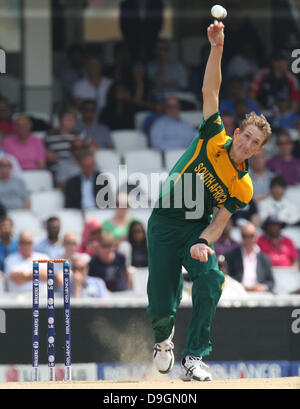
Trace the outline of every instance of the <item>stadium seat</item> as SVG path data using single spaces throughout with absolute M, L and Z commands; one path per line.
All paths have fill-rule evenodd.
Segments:
M 148 267 L 144 268 L 140 268 L 130 267 L 129 270 L 131 275 L 133 286 L 133 291 L 136 296 L 147 296 L 147 284 L 149 271 L 148 273 Z
M 165 151 L 165 167 L 167 171 L 170 171 L 173 167 L 179 158 L 182 156 L 185 151 L 184 149 L 175 149 L 173 150 Z
M 64 235 L 66 233 L 76 233 L 80 239 L 83 229 L 84 222 L 83 217 L 83 211 L 76 209 L 61 209 L 59 210 L 51 211 L 43 213 L 41 218 L 41 222 L 44 223 L 48 218 L 53 216 L 59 218 L 61 222 L 61 235 Z
M 151 112 L 152 111 L 138 111 L 140 112 L 136 112 L 134 116 L 135 129 L 137 130 L 141 130 L 141 128 L 145 119 Z
M 294 291 L 298 290 L 300 287 L 300 273 L 297 268 L 277 267 L 272 268 L 274 279 L 274 286 L 273 290 L 275 294 L 287 294 Z
M 58 189 L 51 189 L 53 190 L 38 192 L 33 192 L 30 197 L 32 212 L 41 218 L 45 213 L 47 214 L 56 210 L 63 209 L 64 207 L 64 196 L 62 192 Z
M 153 170 L 163 170 L 162 155 L 159 151 L 152 149 L 145 149 L 143 150 L 136 150 L 124 153 L 124 161 L 128 168 L 128 172 L 139 172 L 139 171 L 143 172 Z
M 293 241 L 295 246 L 299 249 L 300 249 L 300 226 L 288 226 L 283 229 L 282 232 L 283 235 L 288 237 Z
M 35 192 L 43 190 L 51 190 L 53 187 L 53 181 L 51 172 L 47 170 L 25 170 L 27 171 L 23 171 L 24 180 L 27 188 L 29 192 Z
M 8 216 L 13 220 L 14 226 L 14 235 L 18 235 L 24 230 L 31 231 L 34 235 L 35 241 L 44 236 L 46 236 L 39 218 L 29 210 L 15 210 L 8 212 Z
M 97 166 L 100 171 L 105 171 L 113 169 L 114 170 L 118 169 L 119 164 L 121 163 L 121 159 L 119 153 L 115 151 L 107 149 L 100 149 L 95 152 L 95 159 Z
M 180 115 L 181 119 L 186 121 L 196 128 L 198 128 L 200 125 L 202 121 L 202 117 L 203 117 L 202 111 L 196 110 L 192 111 L 182 111 Z
M 121 154 L 132 150 L 143 149 L 147 149 L 147 137 L 141 132 L 137 130 L 122 130 L 118 131 L 113 131 L 111 134 L 113 142 L 117 152 Z

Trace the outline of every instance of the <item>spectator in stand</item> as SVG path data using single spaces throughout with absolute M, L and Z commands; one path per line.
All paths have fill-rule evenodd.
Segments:
M 137 111 L 142 110 L 149 109 L 149 104 L 147 101 L 147 90 L 145 86 L 145 75 L 144 68 L 141 64 L 137 64 L 133 69 L 133 84 L 131 86 L 121 81 L 115 82 L 114 84 L 110 89 L 107 96 L 107 103 L 100 116 L 101 121 L 105 123 L 111 130 L 124 129 L 133 129 L 135 125 L 134 122 L 134 116 Z
M 66 184 L 67 180 L 79 174 L 80 174 L 81 170 L 79 164 L 80 157 L 89 151 L 90 146 L 86 139 L 82 139 L 79 135 L 72 141 L 71 148 L 71 156 L 67 159 L 62 160 L 57 163 L 56 172 L 56 178 L 55 176 L 57 186 L 63 190 L 65 189 Z
M 282 229 L 285 227 L 285 223 L 275 215 L 267 218 L 264 222 L 262 226 L 264 233 L 258 240 L 258 244 L 262 252 L 266 254 L 271 260 L 272 266 L 281 267 L 292 267 L 299 268 L 299 255 L 297 250 L 292 240 L 289 238 L 281 234 Z
M 138 268 L 141 267 L 148 267 L 148 253 L 146 233 L 145 229 L 142 223 L 138 221 L 134 221 L 129 225 L 128 237 L 127 241 L 121 242 L 118 251 L 125 255 L 126 259 L 128 259 L 127 265 L 130 265 Z
M 105 67 L 104 74 L 111 78 L 114 82 L 118 82 L 125 83 L 130 88 L 132 85 L 133 80 L 132 75 L 132 62 L 130 59 L 130 55 L 129 51 L 128 46 L 125 42 L 121 41 L 116 43 L 114 47 L 114 56 L 113 65 Z
M 300 218 L 299 212 L 297 206 L 289 201 L 285 196 L 287 185 L 284 179 L 280 176 L 275 176 L 270 183 L 270 197 L 262 200 L 258 203 L 258 207 L 259 215 L 261 221 L 265 220 L 268 217 L 277 215 L 280 219 L 284 221 L 288 224 L 295 224 L 299 222 Z
M 84 52 L 83 48 L 79 45 L 73 44 L 75 45 L 70 46 L 67 52 L 67 67 L 63 71 L 61 75 L 61 80 L 64 97 L 64 101 L 69 104 L 71 103 L 73 98 L 72 91 L 75 83 L 80 80 L 84 77 Z
M 202 85 L 205 72 L 206 66 L 210 51 L 211 47 L 210 43 L 205 42 L 203 46 L 201 47 L 200 52 L 200 62 L 199 66 L 189 67 L 190 75 L 189 73 L 190 78 L 190 82 L 189 89 L 191 89 L 197 98 L 197 99 L 201 101 L 202 99 Z
M 128 271 L 127 272 L 125 257 L 116 251 L 117 244 L 113 235 L 109 232 L 102 231 L 99 240 L 99 248 L 97 253 L 91 260 L 89 264 L 89 276 L 102 278 L 105 282 L 108 290 L 113 292 L 129 290 L 132 286 Z
M 89 265 L 85 257 L 81 254 L 77 254 L 72 257 L 71 262 L 72 277 L 71 284 L 71 291 L 72 297 L 77 298 L 83 298 L 88 297 L 99 298 L 108 297 L 109 295 L 105 282 L 102 278 L 88 276 L 89 269 Z
M 254 44 L 250 41 L 243 45 L 243 47 L 239 49 L 238 53 L 232 56 L 232 57 L 228 63 L 226 69 L 226 77 L 228 78 L 237 77 L 243 80 L 243 82 L 247 82 L 252 79 L 254 75 L 259 69 L 258 64 L 258 58 L 256 54 L 256 49 Z
M 230 79 L 227 85 L 226 90 L 225 98 L 220 101 L 220 111 L 221 115 L 225 113 L 230 114 L 237 120 L 241 120 L 236 114 L 236 104 L 242 100 L 246 106 L 246 110 L 245 114 L 249 113 L 253 111 L 259 115 L 260 113 L 259 109 L 256 103 L 250 99 L 244 97 L 243 82 L 241 78 L 236 77 Z
M 46 254 L 48 255 L 50 259 L 59 259 L 63 258 L 64 249 L 59 238 L 60 231 L 61 227 L 61 223 L 59 217 L 49 217 L 46 222 L 47 238 L 39 243 L 35 247 L 35 251 Z
M 267 169 L 267 158 L 263 149 L 262 151 L 251 157 L 249 161 L 250 167 L 249 174 L 251 178 L 253 185 L 254 194 L 253 199 L 257 202 L 270 196 L 270 184 L 271 180 L 275 177 L 275 174 Z
M 129 48 L 132 61 L 135 62 L 139 60 L 149 60 L 152 56 L 152 51 L 163 24 L 163 9 L 164 5 L 162 0 L 126 0 L 121 3 L 120 10 L 120 27 L 124 38 Z
M 178 99 L 174 97 L 168 97 L 166 100 L 166 109 L 165 107 L 166 114 L 160 118 L 156 120 L 151 129 L 150 134 L 150 139 L 151 147 L 163 151 L 174 149 L 186 149 L 195 137 L 195 130 L 192 125 L 185 121 L 180 119 L 180 103 Z
M 0 220 L 0 270 L 4 272 L 4 264 L 5 260 L 9 255 L 18 251 L 18 239 L 14 236 L 13 229 L 13 220 L 8 217 L 6 217 Z
M 149 136 L 150 134 L 151 129 L 155 121 L 160 118 L 165 114 L 165 98 L 162 94 L 158 94 L 153 96 L 154 104 L 152 111 L 149 115 L 146 116 L 142 125 L 141 130 L 146 134 Z
M 46 153 L 43 141 L 31 134 L 31 127 L 32 127 L 30 119 L 24 114 L 18 114 L 14 120 L 15 133 L 6 137 L 3 142 L 3 148 L 5 152 L 14 156 L 18 161 L 23 170 L 32 170 L 45 169 Z
M 5 273 L 8 279 L 8 289 L 10 293 L 17 294 L 27 292 L 32 294 L 32 260 L 45 259 L 49 259 L 46 254 L 36 252 L 33 250 L 34 246 L 33 234 L 29 231 L 20 232 L 18 243 L 18 251 L 9 255 L 5 261 Z M 46 264 L 41 264 L 39 272 L 40 282 L 40 293 L 42 294 L 46 293 L 47 287 L 47 271 Z
M 93 218 L 86 221 L 82 234 L 82 239 L 81 243 L 78 248 L 78 252 L 83 253 L 85 253 L 91 256 L 95 255 L 98 250 L 99 246 L 99 236 L 102 229 L 102 224 L 98 219 L 94 218 Z
M 96 117 L 97 109 L 97 104 L 95 100 L 84 100 L 81 104 L 81 119 L 77 121 L 75 130 L 81 133 L 85 133 L 91 141 L 92 146 L 96 149 L 102 149 L 113 148 L 113 143 L 111 138 L 110 129 L 106 125 L 101 123 L 97 121 L 97 115 Z
M 162 39 L 158 39 L 155 46 L 154 55 L 154 60 L 149 63 L 147 70 L 149 80 L 153 83 L 154 88 L 159 92 L 178 91 L 186 90 L 188 86 L 188 77 L 187 72 L 184 66 L 178 61 L 170 61 L 168 56 L 169 52 L 168 42 Z
M 120 193 L 116 201 L 116 208 L 114 216 L 110 219 L 104 221 L 103 226 L 103 230 L 111 233 L 116 241 L 119 241 L 127 239 L 130 225 L 135 219 L 130 214 L 130 212 L 127 193 Z
M 0 158 L 0 203 L 4 206 L 6 210 L 26 209 L 30 209 L 30 204 L 29 195 L 24 182 L 22 179 L 15 178 L 12 174 L 12 164 L 10 158 L 4 156 Z
M 227 252 L 231 250 L 239 245 L 231 236 L 231 232 L 233 227 L 233 223 L 231 219 L 229 219 L 229 220 L 223 231 L 222 235 L 220 237 L 214 244 L 215 251 L 217 255 L 223 255 Z
M 269 258 L 262 252 L 257 244 L 257 230 L 255 225 L 251 223 L 247 223 L 241 227 L 242 242 L 241 245 L 231 250 L 225 254 L 229 275 L 236 280 L 242 283 L 246 291 L 257 292 L 263 292 L 272 291 L 274 284 L 274 279 Z
M 287 96 L 282 95 L 276 102 L 275 106 L 273 108 L 272 116 L 268 116 L 268 120 L 270 124 L 274 130 L 282 128 L 286 128 L 297 129 L 297 123 L 300 118 L 299 114 L 291 110 L 291 103 Z
M 11 110 L 8 101 L 4 98 L 0 98 L 0 133 L 2 136 L 6 136 L 14 133 L 14 126 L 13 121 L 11 117 Z
M 4 138 L 1 132 L 0 133 L 0 158 L 5 157 L 9 158 L 12 164 L 12 176 L 20 179 L 24 179 L 23 172 L 22 168 L 21 168 L 19 163 L 16 157 L 5 152 L 3 148 L 3 142 Z
M 74 84 L 72 93 L 75 100 L 76 105 L 79 109 L 81 104 L 83 100 L 88 99 L 92 99 L 97 101 L 97 113 L 100 113 L 105 106 L 107 101 L 107 95 L 110 88 L 112 84 L 112 80 L 102 75 L 102 62 L 100 56 L 89 56 L 86 63 L 86 70 L 87 74 L 85 78 L 79 80 Z
M 281 50 L 273 54 L 271 62 L 271 68 L 266 68 L 258 72 L 251 85 L 249 91 L 249 97 L 257 102 L 261 109 L 272 110 L 275 104 L 283 95 L 291 101 L 291 108 L 292 112 L 297 112 L 299 108 L 300 93 L 299 92 L 299 83 L 297 77 L 289 71 L 290 66 L 289 61 L 289 56 L 287 52 L 283 50 Z
M 294 157 L 293 154 L 294 145 L 290 135 L 287 130 L 282 129 L 278 132 L 276 140 L 279 151 L 279 154 L 273 157 L 267 162 L 267 166 L 269 170 L 283 177 L 288 186 L 292 186 L 296 185 L 300 183 L 300 160 Z
M 80 133 L 75 130 L 77 118 L 77 112 L 72 108 L 63 108 L 59 114 L 59 128 L 53 130 L 48 133 L 45 139 L 45 142 L 47 150 L 47 163 L 48 167 L 52 172 L 56 173 L 59 167 L 64 165 L 69 160 L 72 155 L 71 149 L 72 143 L 75 138 L 80 138 L 84 139 L 85 143 L 89 148 L 91 142 L 87 136 L 82 133 Z
M 84 210 L 91 208 L 102 207 L 107 207 L 101 201 L 96 203 L 96 198 L 101 189 L 108 185 L 107 179 L 103 184 L 96 184 L 98 173 L 96 169 L 94 156 L 92 152 L 87 151 L 79 157 L 80 172 L 81 173 L 67 180 L 65 191 L 65 208 L 72 208 Z M 103 201 L 106 197 L 105 194 L 103 199 Z
M 64 259 L 70 259 L 77 253 L 78 245 L 79 245 L 78 240 L 76 233 L 75 233 L 69 232 L 71 233 L 65 233 L 63 237 L 62 245 L 64 250 L 62 257 Z

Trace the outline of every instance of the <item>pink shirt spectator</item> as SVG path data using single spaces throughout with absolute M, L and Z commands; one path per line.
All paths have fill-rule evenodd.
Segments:
M 287 237 L 283 236 L 282 235 L 277 248 L 274 245 L 265 235 L 261 235 L 258 239 L 257 243 L 263 252 L 268 255 L 271 261 L 272 266 L 283 267 L 288 267 L 292 266 L 294 262 L 298 260 L 298 252 L 292 240 Z
M 43 141 L 31 134 L 28 139 L 25 143 L 21 142 L 18 135 L 14 134 L 5 138 L 3 142 L 3 148 L 5 152 L 15 156 L 18 160 L 22 169 L 25 170 L 36 170 L 40 169 L 39 162 L 45 162 L 46 158 L 46 153 Z

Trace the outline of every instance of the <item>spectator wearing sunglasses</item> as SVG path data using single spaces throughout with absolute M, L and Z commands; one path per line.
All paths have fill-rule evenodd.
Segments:
M 241 245 L 230 251 L 225 254 L 226 261 L 228 268 L 228 274 L 243 285 L 246 291 L 253 292 L 258 292 L 262 293 L 272 291 L 274 284 L 274 280 L 269 257 L 262 252 L 257 244 L 257 227 L 252 223 L 246 223 L 241 228 L 241 232 L 242 240 Z

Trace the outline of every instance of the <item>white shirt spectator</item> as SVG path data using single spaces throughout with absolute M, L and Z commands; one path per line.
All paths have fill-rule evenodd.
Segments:
M 256 283 L 257 285 L 257 276 L 256 272 L 257 264 L 257 255 L 260 251 L 259 247 L 256 245 L 253 250 L 249 255 L 242 246 L 242 255 L 244 271 L 242 282 L 242 284 L 246 287 L 253 287 Z
M 298 207 L 293 204 L 286 199 L 283 199 L 279 201 L 274 200 L 271 196 L 258 202 L 258 210 L 260 218 L 262 222 L 269 216 L 277 215 L 279 219 L 288 224 L 295 224 L 300 220 L 300 216 Z
M 49 257 L 43 253 L 33 252 L 31 256 L 27 259 L 22 256 L 19 252 L 10 255 L 6 258 L 5 263 L 5 273 L 9 279 L 12 272 L 17 271 L 26 271 L 31 274 L 33 270 L 33 265 L 32 260 L 45 259 L 49 259 Z M 24 284 L 20 285 L 16 284 L 10 278 L 8 281 L 8 289 L 10 293 L 17 294 L 28 292 L 32 292 L 32 280 Z M 40 281 L 40 292 L 42 293 L 46 292 L 47 288 L 47 283 Z M 42 264 L 39 268 L 46 268 L 46 264 Z
M 107 94 L 110 87 L 112 83 L 112 80 L 106 77 L 102 77 L 98 87 L 96 87 L 86 78 L 83 79 L 76 82 L 73 89 L 73 97 L 84 100 L 87 99 L 97 100 L 97 112 L 99 113 L 106 104 L 107 100 Z

